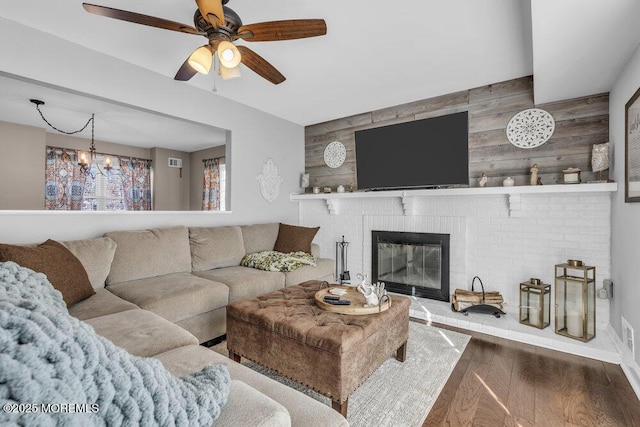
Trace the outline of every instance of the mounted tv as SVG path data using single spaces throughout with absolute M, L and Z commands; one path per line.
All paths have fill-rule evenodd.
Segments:
M 359 131 L 355 132 L 356 163 L 358 188 L 362 190 L 375 190 L 469 186 L 468 157 L 468 112 L 461 112 L 453 114 Z

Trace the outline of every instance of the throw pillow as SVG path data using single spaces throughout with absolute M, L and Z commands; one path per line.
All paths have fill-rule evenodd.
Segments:
M 211 426 L 228 400 L 231 382 L 227 368 L 223 364 L 207 366 L 202 371 L 178 378 L 170 374 L 159 360 L 134 356 L 95 333 L 91 326 L 70 316 L 60 297 L 43 275 L 10 262 L 0 263 L 0 373 L 0 406 L 5 410 L 0 412 L 0 425 L 48 425 L 81 426 L 119 425 L 132 426 Z M 44 405 L 54 409 L 47 411 L 40 410 Z
M 53 240 L 48 240 L 43 243 L 34 247 L 21 246 L 17 245 L 0 244 L 0 262 L 12 261 L 22 266 L 46 275 L 53 287 L 61 292 L 65 303 L 70 306 L 95 294 L 90 282 L 86 271 L 80 261 L 62 244 Z
M 274 250 L 282 253 L 299 252 L 311 253 L 311 244 L 320 227 L 313 228 L 289 225 L 280 223 L 278 235 L 274 248 Z

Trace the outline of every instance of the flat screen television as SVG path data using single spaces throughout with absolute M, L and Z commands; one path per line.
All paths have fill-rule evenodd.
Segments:
M 359 131 L 355 132 L 356 163 L 358 190 L 381 190 L 388 189 L 448 187 L 469 185 L 468 156 L 468 112 L 462 112 L 453 114 Z

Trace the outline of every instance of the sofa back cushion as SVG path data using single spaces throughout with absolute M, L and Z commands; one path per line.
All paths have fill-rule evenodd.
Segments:
M 267 223 L 263 224 L 247 225 L 241 227 L 243 240 L 246 254 L 250 254 L 260 252 L 273 250 L 279 231 L 279 223 Z
M 175 273 L 191 272 L 191 260 L 189 246 L 188 228 L 182 226 L 166 228 L 130 231 L 117 231 L 105 233 L 105 237 L 109 237 L 117 243 L 115 254 L 107 280 L 107 285 Z
M 116 249 L 116 242 L 107 237 L 61 242 L 71 253 L 77 257 L 86 271 L 91 285 L 95 289 L 104 288 L 107 277 L 109 273 Z
M 245 250 L 241 230 L 239 226 L 225 226 L 221 227 L 193 227 L 189 229 L 189 239 L 191 250 L 192 271 L 203 271 L 217 268 L 233 266 L 238 266 L 245 254 Z

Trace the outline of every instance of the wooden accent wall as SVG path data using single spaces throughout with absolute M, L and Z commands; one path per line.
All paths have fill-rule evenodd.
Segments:
M 529 184 L 529 172 L 532 165 L 537 162 L 543 184 L 562 183 L 562 170 L 571 167 L 578 167 L 582 170 L 581 177 L 583 182 L 596 179 L 591 170 L 591 153 L 593 144 L 607 142 L 609 137 L 608 123 L 609 105 L 609 94 L 602 94 L 534 106 L 533 95 L 533 76 L 521 78 L 343 118 L 305 127 L 305 169 L 310 175 L 311 186 L 330 186 L 334 189 L 341 184 L 348 187 L 351 182 L 357 187 L 355 151 L 355 131 L 465 111 L 469 112 L 469 152 L 470 186 L 475 187 L 483 171 L 489 176 L 488 186 L 500 186 L 507 175 L 513 177 L 517 186 Z M 505 130 L 508 122 L 519 111 L 536 107 L 548 111 L 555 119 L 555 131 L 551 139 L 541 146 L 533 149 L 521 149 L 514 146 L 507 139 Z M 346 160 L 340 168 L 332 169 L 324 164 L 323 155 L 326 145 L 337 139 L 343 143 L 347 150 Z

